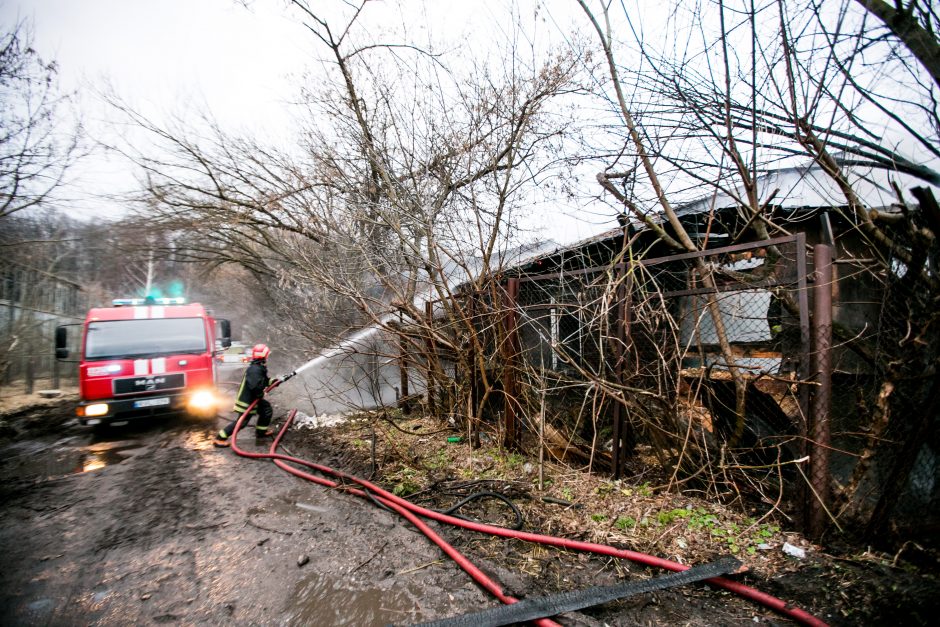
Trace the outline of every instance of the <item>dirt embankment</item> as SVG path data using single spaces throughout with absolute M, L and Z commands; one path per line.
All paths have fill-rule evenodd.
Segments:
M 3 504 L 0 514 L 0 542 L 7 566 L 0 573 L 0 615 L 17 624 L 226 623 L 356 625 L 407 624 L 489 607 L 497 603 L 404 520 L 357 497 L 296 480 L 265 461 L 251 461 L 211 447 L 210 438 L 220 423 L 164 419 L 98 434 L 75 424 L 67 401 L 5 415 L 7 430 L 0 441 L 0 473 Z M 792 602 L 835 624 L 925 623 L 937 608 L 936 573 L 909 566 L 903 558 L 862 552 L 835 555 L 787 531 L 785 521 L 758 520 L 702 500 L 657 491 L 647 481 L 617 482 L 547 463 L 540 488 L 536 461 L 489 446 L 474 451 L 463 443 L 449 443 L 438 421 L 368 414 L 331 428 L 293 429 L 284 441 L 292 454 L 375 480 L 394 492 L 427 506 L 444 510 L 471 493 L 490 490 L 507 495 L 520 510 L 526 530 L 617 545 L 692 564 L 734 553 L 751 568 L 740 580 Z M 438 531 L 513 594 L 526 597 L 656 576 L 663 573 L 633 564 L 495 538 L 439 526 Z M 761 607 L 699 584 L 636 597 L 562 617 L 563 624 L 682 624 L 701 625 L 787 622 Z M 513 511 L 500 501 L 486 498 L 465 505 L 460 514 L 497 525 L 513 523 Z M 784 543 L 806 552 L 802 559 L 783 553 Z M 248 450 L 259 450 L 249 432 L 242 442 Z

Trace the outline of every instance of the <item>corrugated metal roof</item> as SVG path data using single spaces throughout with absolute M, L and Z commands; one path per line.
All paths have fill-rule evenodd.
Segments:
M 758 177 L 758 198 L 761 203 L 766 202 L 776 190 L 776 195 L 771 199 L 772 204 L 784 208 L 817 208 L 843 206 L 847 204 L 846 198 L 834 180 L 816 163 L 774 170 Z M 877 168 L 846 167 L 844 171 L 849 182 L 858 196 L 868 207 L 877 208 L 887 207 L 899 201 L 891 184 L 893 180 L 903 191 L 915 186 L 930 186 L 921 180 L 899 172 Z M 683 204 L 675 209 L 679 216 L 708 212 L 713 206 L 718 209 L 739 204 L 733 195 L 723 192 L 710 192 L 700 198 Z M 742 184 L 733 192 L 740 198 L 747 198 Z
M 758 200 L 763 204 L 776 192 L 770 202 L 775 206 L 785 210 L 790 209 L 795 214 L 804 209 L 808 211 L 821 208 L 845 206 L 847 201 L 835 181 L 815 162 L 803 165 L 772 170 L 758 177 Z M 856 193 L 869 208 L 886 208 L 898 202 L 897 196 L 891 184 L 893 180 L 903 191 L 915 186 L 930 186 L 940 197 L 940 190 L 915 177 L 894 171 L 878 168 L 845 167 L 845 172 Z M 718 209 L 733 207 L 739 204 L 735 197 L 747 198 L 742 184 L 731 193 L 712 191 L 696 199 L 677 206 L 675 210 L 679 217 L 686 217 L 709 212 L 714 207 Z M 623 230 L 617 227 L 564 246 L 558 246 L 543 256 L 565 251 L 577 250 L 594 243 L 603 241 L 619 236 Z

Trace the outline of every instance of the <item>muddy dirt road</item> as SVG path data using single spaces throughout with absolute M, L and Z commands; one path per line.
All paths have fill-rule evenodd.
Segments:
M 406 521 L 354 496 L 298 480 L 265 461 L 248 460 L 212 446 L 212 437 L 225 420 L 197 421 L 180 417 L 138 422 L 98 434 L 73 419 L 74 401 L 65 400 L 0 415 L 0 625 L 250 624 L 255 625 L 403 625 L 492 607 L 498 604 Z M 893 616 L 898 624 L 922 624 L 936 607 L 934 580 L 897 567 L 817 559 L 773 577 L 745 582 L 795 602 L 834 624 L 878 624 Z M 572 552 L 542 550 L 528 545 L 444 527 L 439 532 L 512 594 L 529 597 L 659 575 L 660 571 Z M 697 584 L 650 594 L 563 616 L 564 625 L 715 625 L 792 624 L 781 616 L 729 594 Z M 368 476 L 370 461 L 362 430 L 351 422 L 348 429 L 292 430 L 285 439 L 290 453 L 361 476 Z M 250 430 L 239 439 L 246 451 L 261 451 Z M 532 528 L 539 532 L 552 526 L 547 518 Z M 480 511 L 480 520 L 495 519 L 493 512 Z M 274 400 L 276 417 L 286 410 Z
M 4 561 L 0 574 L 0 615 L 4 624 L 32 625 L 194 623 L 357 625 L 404 623 L 446 615 L 450 606 L 478 607 L 488 599 L 458 569 L 442 562 L 440 553 L 386 511 L 363 505 L 358 499 L 298 481 L 267 463 L 249 461 L 213 447 L 210 439 L 222 421 L 196 422 L 179 418 L 143 422 L 98 435 L 72 421 L 67 402 L 29 418 L 30 434 L 5 443 L 0 452 L 0 543 Z M 253 435 L 247 434 L 244 447 L 255 451 Z

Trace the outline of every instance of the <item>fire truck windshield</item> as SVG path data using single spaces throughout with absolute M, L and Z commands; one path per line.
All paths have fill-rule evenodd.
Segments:
M 85 349 L 85 359 L 115 359 L 185 353 L 189 354 L 205 352 L 207 347 L 205 326 L 202 318 L 161 318 L 159 319 L 141 319 L 91 322 L 88 327 Z

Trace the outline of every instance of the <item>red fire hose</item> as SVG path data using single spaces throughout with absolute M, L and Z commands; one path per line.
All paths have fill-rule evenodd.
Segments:
M 687 570 L 688 566 L 669 560 L 642 553 L 604 545 L 509 529 L 466 520 L 421 507 L 397 496 L 365 480 L 319 464 L 276 452 L 284 435 L 295 417 L 296 410 L 292 411 L 274 440 L 268 453 L 251 453 L 237 447 L 236 437 L 246 417 L 255 406 L 253 402 L 238 420 L 231 436 L 232 450 L 240 456 L 256 459 L 271 459 L 277 466 L 294 475 L 328 487 L 338 487 L 356 495 L 374 499 L 399 513 L 417 527 L 483 587 L 504 603 L 514 603 L 518 600 L 505 594 L 499 585 L 484 574 L 463 555 L 427 526 L 418 516 L 488 534 L 579 551 L 626 559 L 638 563 L 677 572 Z M 758 603 L 805 625 L 824 627 L 826 623 L 809 613 L 793 606 L 778 598 L 743 584 L 721 577 L 705 580 L 711 584 Z M 287 461 L 344 481 L 357 484 L 365 489 L 354 488 L 290 467 Z M 542 619 L 537 623 L 546 627 L 558 624 L 548 619 Z M 280 383 L 276 382 L 267 389 L 272 389 Z

